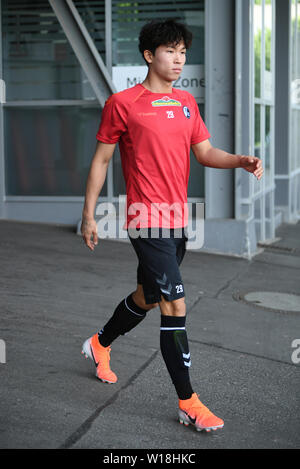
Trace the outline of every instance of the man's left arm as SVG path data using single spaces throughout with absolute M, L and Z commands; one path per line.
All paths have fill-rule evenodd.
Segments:
M 263 173 L 262 160 L 254 156 L 250 156 L 231 154 L 219 149 L 212 146 L 208 139 L 202 142 L 192 145 L 191 147 L 197 161 L 204 166 L 222 169 L 242 168 L 249 172 L 254 174 L 258 180 L 262 177 Z

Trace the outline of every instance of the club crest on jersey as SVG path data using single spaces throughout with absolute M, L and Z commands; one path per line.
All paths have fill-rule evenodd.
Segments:
M 188 107 L 186 105 L 185 107 L 184 105 L 183 110 L 185 117 L 189 119 L 190 117 L 190 112 Z
M 165 96 L 161 98 L 151 102 L 153 107 L 168 106 L 181 106 L 181 102 L 178 101 L 167 96 Z

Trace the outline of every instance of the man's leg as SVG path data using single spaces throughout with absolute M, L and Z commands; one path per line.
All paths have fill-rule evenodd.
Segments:
M 186 316 L 186 310 L 185 297 L 180 298 L 172 301 L 167 301 L 162 295 L 161 297 L 161 301 L 159 304 L 161 312 L 162 315 L 167 316 L 180 316 L 178 317 Z
M 102 329 L 101 331 L 95 334 L 84 342 L 82 352 L 85 356 L 91 358 L 94 362 L 97 368 L 96 375 L 102 381 L 110 383 L 116 383 L 117 377 L 110 368 L 109 363 L 110 359 L 111 343 L 118 337 L 127 333 L 135 327 L 145 318 L 147 311 L 157 306 L 159 303 L 150 304 L 146 304 L 142 285 L 138 283 L 136 290 L 121 301 L 115 310 L 112 316 Z
M 160 338 L 162 354 L 179 398 L 179 421 L 186 425 L 193 424 L 198 431 L 204 430 L 209 431 L 222 428 L 224 424 L 223 420 L 215 416 L 199 399 L 197 394 L 193 392 L 189 378 L 189 368 L 191 363 L 187 337 L 185 328 L 186 308 L 184 298 L 168 302 L 162 296 L 162 300 L 159 304 L 161 311 L 161 333 Z
M 184 297 L 171 301 L 166 301 L 162 295 L 161 300 L 159 304 L 161 312 L 160 345 L 162 355 L 180 400 L 188 399 L 192 396 L 193 392 L 190 381 L 189 374 L 189 368 L 191 364 L 189 348 L 185 326 L 186 318 L 186 306 Z
M 139 238 L 131 240 L 139 258 L 142 262 L 141 267 L 145 296 L 148 302 L 155 301 L 159 303 L 161 314 L 160 344 L 163 357 L 179 398 L 179 419 L 181 423 L 192 423 L 196 426 L 197 430 L 204 429 L 208 431 L 223 426 L 223 421 L 212 414 L 199 400 L 197 394 L 193 392 L 189 377 L 189 370 L 191 363 L 188 342 L 185 328 L 186 314 L 185 296 L 184 287 L 179 269 L 186 250 L 186 236 L 175 237 L 175 231 L 170 238 Z
M 137 287 L 135 292 L 133 292 L 132 297 L 134 302 L 140 307 L 148 311 L 149 310 L 154 308 L 158 306 L 159 305 L 158 303 L 146 304 L 143 288 L 144 287 L 140 284 L 137 284 Z
M 121 301 L 115 310 L 112 317 L 110 319 L 99 333 L 99 341 L 102 346 L 107 347 L 118 337 L 127 333 L 139 324 L 145 317 L 147 312 L 151 309 L 157 306 L 157 303 L 151 304 L 146 304 L 143 291 L 143 288 L 141 284 L 137 284 L 137 289 Z

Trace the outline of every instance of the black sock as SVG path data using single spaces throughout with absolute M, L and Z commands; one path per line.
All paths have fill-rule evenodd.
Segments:
M 129 296 L 121 301 L 115 310 L 112 317 L 98 334 L 98 338 L 101 345 L 105 347 L 109 346 L 119 335 L 123 335 L 128 332 L 139 324 L 146 316 L 147 310 L 141 308 L 135 304 L 132 298 L 132 292 Z
M 189 374 L 189 368 L 191 363 L 188 343 L 185 325 L 186 317 L 167 316 L 161 315 L 160 342 L 161 352 L 174 385 L 179 399 L 188 399 L 192 396 L 193 392 L 190 381 Z

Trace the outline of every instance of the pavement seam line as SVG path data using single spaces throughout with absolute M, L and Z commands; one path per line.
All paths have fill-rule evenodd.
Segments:
M 121 392 L 131 385 L 135 380 L 148 366 L 156 357 L 159 351 L 158 348 L 151 356 L 128 380 L 125 384 L 108 399 L 103 405 L 98 408 L 77 428 L 65 441 L 58 449 L 66 449 L 70 448 L 82 438 L 87 432 L 91 427 L 94 422 L 104 409 L 115 402 Z
M 239 272 L 232 277 L 232 278 L 227 281 L 223 287 L 221 287 L 213 297 L 213 298 L 218 299 L 219 295 L 224 291 L 229 288 L 229 287 L 233 281 L 237 279 L 239 277 L 240 273 Z
M 186 313 L 186 315 L 191 313 L 191 312 L 193 309 L 199 302 L 203 297 L 202 293 L 201 295 L 199 295 L 192 305 L 189 308 Z
M 251 356 L 262 359 L 291 366 L 293 367 L 297 366 L 292 363 L 287 362 L 282 360 L 270 358 L 249 352 L 246 352 L 228 348 L 220 345 L 205 342 L 194 339 L 189 338 L 189 342 L 203 345 L 220 349 L 226 351 L 236 353 L 243 355 Z

